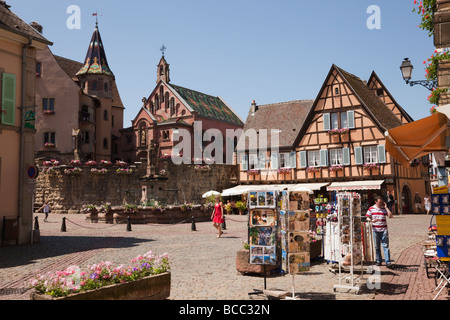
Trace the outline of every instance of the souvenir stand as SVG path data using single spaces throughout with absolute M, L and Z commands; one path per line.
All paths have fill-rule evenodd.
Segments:
M 357 294 L 359 291 L 359 287 L 356 282 L 360 276 L 355 276 L 355 266 L 361 263 L 361 278 L 362 276 L 362 266 L 363 258 L 362 254 L 361 211 L 361 198 L 359 194 L 355 193 L 346 192 L 344 193 L 337 193 L 336 198 L 337 224 L 339 232 L 340 250 L 338 258 L 339 266 L 339 283 L 334 286 L 334 290 L 339 289 L 356 290 Z M 344 273 L 344 269 L 349 269 L 349 273 Z
M 264 265 L 264 291 L 266 288 L 266 266 L 268 265 L 273 266 L 277 264 L 277 227 L 278 223 L 277 204 L 277 192 L 265 190 L 263 191 L 250 191 L 248 194 L 249 220 L 249 229 L 248 233 L 249 237 L 250 253 L 250 264 Z M 248 295 L 264 293 L 261 290 L 255 289 Z
M 287 273 L 292 274 L 292 295 L 289 299 L 295 299 L 295 274 L 308 271 L 310 270 L 310 231 L 309 192 L 296 192 L 295 201 L 290 201 L 290 196 L 288 191 L 281 191 L 280 200 L 280 218 L 282 269 Z
M 433 194 L 431 198 L 433 218 L 436 218 L 437 230 L 437 234 L 435 235 L 436 243 L 436 248 L 438 260 L 435 266 L 436 272 L 436 276 L 440 281 L 435 290 L 435 291 L 439 290 L 433 300 L 437 298 L 444 288 L 450 285 L 450 271 L 449 273 L 450 265 L 450 194 L 446 193 L 447 194 Z

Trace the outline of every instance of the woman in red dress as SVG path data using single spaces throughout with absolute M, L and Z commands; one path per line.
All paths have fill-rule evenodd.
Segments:
M 211 218 L 213 221 L 213 226 L 218 230 L 218 234 L 217 238 L 220 238 L 222 234 L 221 225 L 224 221 L 223 216 L 223 205 L 221 201 L 220 200 L 220 196 L 216 196 L 215 201 L 216 199 L 216 205 L 215 203 L 213 214 L 212 212 Z

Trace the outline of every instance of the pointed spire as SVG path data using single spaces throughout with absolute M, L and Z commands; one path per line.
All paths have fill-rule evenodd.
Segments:
M 107 60 L 104 48 L 98 27 L 98 22 L 96 19 L 96 25 L 87 53 L 84 63 L 84 66 L 78 71 L 77 75 L 92 74 L 99 74 L 108 75 L 114 77 L 114 75 L 110 69 Z

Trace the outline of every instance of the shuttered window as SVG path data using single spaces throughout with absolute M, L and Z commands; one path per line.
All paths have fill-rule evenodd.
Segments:
M 11 126 L 15 125 L 15 107 L 16 101 L 15 103 L 16 91 L 16 76 L 13 74 L 3 73 L 2 80 L 2 93 L 1 110 L 2 108 L 1 117 L 1 124 L 7 125 L 11 125 Z
M 325 131 L 329 131 L 331 128 L 330 118 L 330 114 L 329 113 L 325 113 L 324 115 L 323 113 L 323 130 Z
M 383 145 L 379 145 L 378 148 L 378 157 L 379 163 L 386 163 L 386 157 L 385 146 Z
M 327 166 L 328 166 L 328 150 L 326 149 L 322 150 L 320 150 L 320 166 L 324 167 Z
M 290 168 L 296 168 L 297 166 L 296 152 L 294 151 L 289 154 L 290 162 Z
M 271 169 L 277 170 L 278 169 L 279 169 L 278 161 L 279 155 L 277 152 L 272 152 L 271 157 Z
M 358 165 L 362 165 L 363 163 L 363 158 L 362 147 L 355 147 L 354 152 L 355 150 L 355 164 Z
M 299 153 L 300 161 L 300 168 L 306 168 L 307 166 L 307 155 L 306 151 L 302 151 Z

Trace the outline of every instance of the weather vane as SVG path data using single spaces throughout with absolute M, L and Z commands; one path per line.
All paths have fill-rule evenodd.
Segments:
M 166 49 L 167 49 L 163 44 L 160 50 L 160 52 L 161 50 L 163 57 Z
M 96 26 L 98 26 L 98 13 L 97 11 L 91 15 L 94 16 L 95 16 L 96 22 Z

